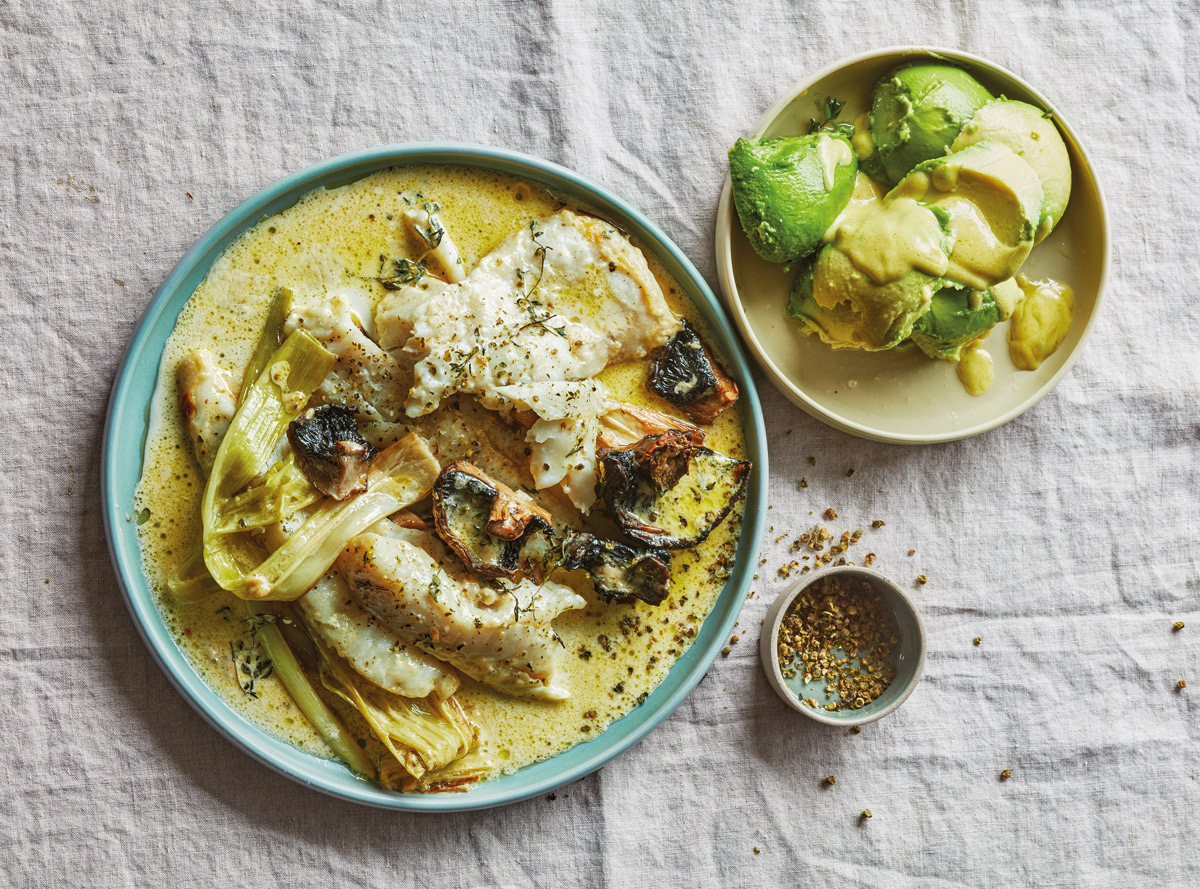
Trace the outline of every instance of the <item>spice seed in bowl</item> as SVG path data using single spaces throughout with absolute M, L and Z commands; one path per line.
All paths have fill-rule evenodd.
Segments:
M 824 681 L 825 702 L 812 697 L 801 699 L 804 705 L 834 711 L 862 708 L 880 696 L 887 688 L 897 673 L 893 653 L 900 639 L 893 614 L 871 583 L 860 577 L 844 574 L 835 574 L 818 580 L 800 593 L 789 608 L 780 626 L 777 648 L 780 668 L 785 678 L 802 676 L 805 684 Z

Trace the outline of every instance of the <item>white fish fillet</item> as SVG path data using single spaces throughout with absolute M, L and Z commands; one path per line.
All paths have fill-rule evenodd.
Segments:
M 459 686 L 459 678 L 438 661 L 418 650 L 384 626 L 368 611 L 339 574 L 332 572 L 321 579 L 298 603 L 310 626 L 361 675 L 381 688 L 409 698 L 423 698 L 435 691 L 444 698 L 453 694 Z
M 401 530 L 386 536 L 370 532 L 352 539 L 335 565 L 369 609 L 390 631 L 490 687 L 511 694 L 549 700 L 564 700 L 570 692 L 561 683 L 560 669 L 561 643 L 550 624 L 561 612 L 585 607 L 585 601 L 568 587 L 549 581 L 539 586 L 525 579 L 505 593 L 483 585 L 447 564 L 444 568 L 431 554 L 441 547 L 427 532 Z
M 586 511 L 593 502 L 595 420 L 605 396 L 602 384 L 590 379 L 612 363 L 643 356 L 664 343 L 678 328 L 679 321 L 668 305 L 642 254 L 621 233 L 603 221 L 564 209 L 515 233 L 484 257 L 464 281 L 441 289 L 433 299 L 409 293 L 390 301 L 384 318 L 377 313 L 377 322 L 389 345 L 404 342 L 404 351 L 414 360 L 413 385 L 404 406 L 410 418 L 429 414 L 454 392 L 470 393 L 488 408 L 504 411 L 531 411 L 536 417 L 527 439 L 533 447 L 531 470 L 539 489 L 560 483 L 577 508 Z
M 419 416 L 434 410 L 451 392 L 468 392 L 484 397 L 504 385 L 588 379 L 614 362 L 642 356 L 666 341 L 678 327 L 678 319 L 671 311 L 642 254 L 622 234 L 601 221 L 564 209 L 515 233 L 484 257 L 463 282 L 445 288 L 436 299 L 421 304 L 412 319 L 413 332 L 405 347 L 416 359 L 414 384 L 405 406 L 409 416 Z
M 391 422 L 402 415 L 404 384 L 407 376 L 395 357 L 375 343 L 360 327 L 361 311 L 354 294 L 336 292 L 319 302 L 300 304 L 293 308 L 285 321 L 284 332 L 286 336 L 297 329 L 304 329 L 337 357 L 337 364 L 319 390 L 323 400 L 343 404 L 369 416 L 378 416 Z
M 234 375 L 219 366 L 215 355 L 205 347 L 191 350 L 180 362 L 177 371 L 181 388 L 181 402 L 188 434 L 203 472 L 207 475 L 211 471 L 219 445 L 236 410 L 236 393 L 239 385 Z

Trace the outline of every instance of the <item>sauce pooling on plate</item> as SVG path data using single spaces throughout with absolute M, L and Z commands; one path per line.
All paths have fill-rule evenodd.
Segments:
M 164 351 L 137 500 L 143 563 L 167 625 L 198 674 L 238 712 L 273 734 L 319 756 L 332 750 L 295 703 L 257 641 L 262 624 L 235 593 L 220 588 L 195 602 L 172 596 L 167 583 L 203 540 L 201 501 L 211 467 L 250 360 L 280 288 L 294 294 L 284 333 L 299 329 L 319 340 L 338 360 L 311 402 L 335 402 L 354 412 L 366 448 L 386 453 L 411 432 L 427 443 L 441 468 L 470 457 L 518 502 L 546 507 L 557 543 L 580 531 L 624 546 L 649 565 L 670 564 L 661 603 L 613 593 L 593 561 L 569 571 L 552 565 L 550 578 L 506 580 L 479 576 L 436 538 L 427 495 L 371 530 L 377 551 L 420 549 L 429 561 L 428 591 L 391 590 L 408 614 L 444 601 L 451 584 L 510 634 L 517 629 L 553 642 L 554 679 L 542 679 L 510 652 L 507 685 L 479 663 L 456 669 L 430 634 L 405 634 L 408 625 L 373 600 L 327 587 L 366 574 L 349 570 L 345 553 L 318 584 L 323 599 L 281 606 L 280 630 L 294 641 L 299 626 L 332 626 L 318 644 L 337 649 L 323 670 L 296 651 L 325 702 L 362 743 L 388 786 L 440 789 L 411 775 L 389 780 L 388 755 L 361 708 L 349 707 L 330 676 L 348 668 L 366 697 L 382 701 L 378 640 L 399 632 L 397 645 L 432 677 L 426 685 L 449 691 L 477 733 L 481 775 L 512 771 L 588 740 L 645 700 L 687 649 L 716 600 L 732 565 L 741 523 L 740 497 L 700 542 L 668 552 L 622 534 L 590 487 L 597 448 L 631 449 L 658 434 L 685 465 L 694 467 L 700 434 L 709 460 L 744 460 L 744 434 L 728 395 L 715 418 L 687 403 L 673 404 L 646 389 L 647 373 L 682 318 L 696 331 L 721 388 L 722 371 L 703 320 L 667 273 L 610 225 L 561 202 L 537 185 L 497 174 L 457 167 L 409 167 L 383 171 L 341 188 L 316 191 L 246 232 L 219 257 L 184 309 Z M 314 510 L 338 508 L 333 497 L 304 488 L 307 504 L 286 520 L 247 535 L 247 549 L 267 551 L 282 544 Z M 520 301 L 521 324 L 487 329 L 507 285 Z M 504 378 L 514 363 L 490 357 L 519 347 L 531 358 L 519 377 Z M 599 412 L 584 424 L 570 408 L 585 388 Z M 527 616 L 552 588 L 562 588 L 554 616 Z M 446 356 L 430 347 L 438 335 L 463 353 Z M 298 490 L 306 484 L 284 457 L 271 472 L 292 473 Z M 549 406 L 546 385 L 558 386 L 563 408 Z M 509 692 L 523 684 L 548 690 L 541 697 Z M 655 322 L 622 326 L 618 321 L 640 312 Z M 437 393 L 433 409 L 409 395 Z M 481 322 L 452 329 L 475 310 Z M 657 324 L 657 340 L 633 341 Z M 357 491 L 346 479 L 333 493 Z M 351 318 L 342 329 L 328 319 Z M 608 261 L 587 264 L 592 252 Z M 420 683 L 412 672 L 398 682 Z

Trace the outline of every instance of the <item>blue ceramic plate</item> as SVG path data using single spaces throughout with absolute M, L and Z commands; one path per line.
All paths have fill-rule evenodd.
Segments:
M 760 405 L 743 350 L 708 286 L 682 252 L 649 219 L 608 191 L 555 164 L 500 149 L 466 145 L 409 144 L 379 147 L 333 158 L 279 180 L 236 207 L 203 236 L 170 273 L 143 316 L 113 385 L 102 449 L 102 495 L 105 529 L 117 577 L 136 625 L 158 663 L 183 695 L 209 723 L 257 760 L 304 785 L 347 800 L 387 808 L 427 811 L 471 810 L 505 804 L 543 793 L 589 774 L 634 744 L 665 719 L 700 681 L 730 633 L 746 595 L 764 524 L 768 472 L 765 437 Z M 462 793 L 414 795 L 391 792 L 353 776 L 344 766 L 303 752 L 268 734 L 232 710 L 191 668 L 164 625 L 144 574 L 132 511 L 133 493 L 141 472 L 149 410 L 163 349 L 181 310 L 216 258 L 237 237 L 264 217 L 289 207 L 313 188 L 341 186 L 393 165 L 456 164 L 503 172 L 542 183 L 560 195 L 572 198 L 625 229 L 659 259 L 697 305 L 714 332 L 742 394 L 738 404 L 746 434 L 747 452 L 755 467 L 746 496 L 746 517 L 732 575 L 694 642 L 645 703 L 592 739 L 556 756 Z

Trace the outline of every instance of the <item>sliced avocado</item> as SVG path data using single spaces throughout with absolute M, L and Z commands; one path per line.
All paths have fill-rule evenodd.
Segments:
M 911 334 L 913 342 L 930 358 L 958 360 L 964 346 L 986 333 L 1000 320 L 1000 313 L 992 291 L 981 292 L 946 286 L 934 295 L 928 311 L 915 321 Z
M 818 304 L 813 297 L 813 269 L 816 258 L 810 257 L 801 264 L 800 270 L 790 294 L 786 311 L 787 316 L 799 322 L 802 333 L 817 336 L 825 343 L 834 348 L 865 348 L 865 344 L 857 334 L 859 315 L 848 302 L 839 303 L 832 308 L 826 308 Z
M 985 141 L 1004 144 L 1029 164 L 1038 176 L 1043 190 L 1043 198 L 1034 240 L 1035 244 L 1044 239 L 1061 219 L 1069 199 L 1072 181 L 1070 160 L 1065 143 L 1052 118 L 1035 106 L 1023 102 L 1003 99 L 991 102 L 979 109 L 963 129 L 952 145 L 954 151 Z
M 877 285 L 853 264 L 847 255 L 830 244 L 818 254 L 815 260 L 802 268 L 790 295 L 787 315 L 801 322 L 803 332 L 817 335 L 823 341 L 835 348 L 858 348 L 873 351 L 892 349 L 909 337 L 914 321 L 924 313 L 941 282 L 937 277 L 913 270 L 884 285 Z
M 824 132 L 805 136 L 772 138 L 759 141 L 739 139 L 728 153 L 734 201 L 744 232 L 757 253 L 769 262 L 788 262 L 812 253 L 851 198 L 857 171 L 857 163 L 848 139 Z
M 993 97 L 971 74 L 952 65 L 921 62 L 900 67 L 881 80 L 875 88 L 870 115 L 871 134 L 889 184 L 895 185 L 919 163 L 945 155 L 965 124 Z
M 1004 144 L 988 141 L 967 147 L 949 155 L 919 164 L 894 191 L 911 195 L 932 209 L 944 213 L 953 242 L 945 278 L 970 289 L 985 290 L 1013 276 L 1029 254 L 1040 218 L 1043 195 L 1039 178 L 1031 166 Z

